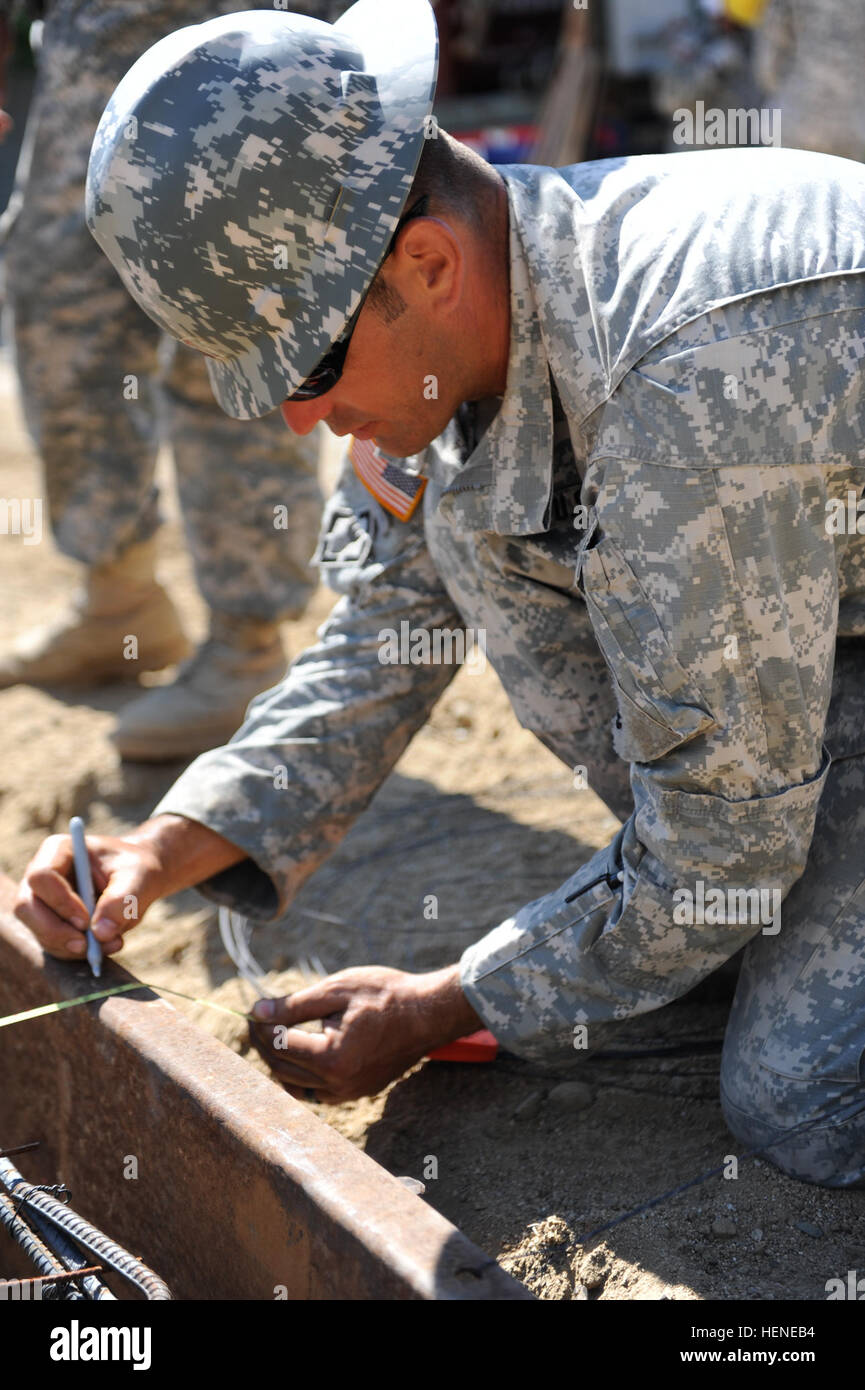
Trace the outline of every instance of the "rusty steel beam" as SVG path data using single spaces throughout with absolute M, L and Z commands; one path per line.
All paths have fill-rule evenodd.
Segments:
M 461 1300 L 530 1299 L 531 1295 L 425 1202 L 271 1081 L 156 995 L 142 990 L 0 1030 L 0 1145 L 42 1141 L 26 1161 L 25 1176 L 33 1182 L 66 1183 L 77 1210 L 156 1270 L 180 1299 L 394 1299 Z M 0 881 L 0 1016 L 86 993 L 94 989 L 87 967 L 46 958 L 31 935 L 11 916 L 9 879 Z M 133 978 L 107 961 L 102 983 L 107 987 Z

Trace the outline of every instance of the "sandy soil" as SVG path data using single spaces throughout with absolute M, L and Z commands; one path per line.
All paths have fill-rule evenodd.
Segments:
M 542 1298 L 553 1299 L 824 1299 L 827 1280 L 865 1269 L 865 1193 L 834 1193 L 791 1181 L 760 1159 L 742 1160 L 736 1180 L 715 1177 L 588 1240 L 589 1234 L 657 1195 L 721 1165 L 737 1148 L 723 1125 L 717 1098 L 718 1049 L 730 996 L 730 980 L 716 977 L 687 1000 L 620 1028 L 608 1047 L 635 1052 L 686 1044 L 680 1054 L 587 1060 L 561 1077 L 504 1055 L 491 1065 L 425 1064 L 375 1098 L 333 1109 L 316 1107 L 322 1117 L 392 1171 L 426 1181 L 426 1198 Z M 421 970 L 450 962 L 472 940 L 523 903 L 554 887 L 615 830 L 617 823 L 590 791 L 574 791 L 569 771 L 518 726 L 494 674 L 461 672 L 364 817 L 278 925 L 257 930 L 252 947 L 274 990 L 297 987 L 300 961 L 316 956 L 326 970 L 372 961 Z M 118 686 L 92 694 L 18 687 L 0 694 L 0 868 L 17 878 L 42 838 L 80 812 L 93 830 L 120 830 L 146 815 L 180 768 L 120 765 L 107 737 L 115 712 L 136 690 Z M 255 991 L 237 977 L 218 936 L 214 911 L 192 891 L 157 906 L 130 938 L 121 961 L 141 978 L 240 1007 L 249 1006 Z M 0 641 L 53 615 L 74 581 L 75 567 L 43 544 L 5 536 L 0 541 L 0 575 L 6 600 L 0 611 Z M 39 482 L 5 367 L 0 373 L 0 495 L 5 498 L 38 496 Z M 166 482 L 169 520 L 161 538 L 161 569 L 195 636 L 203 630 L 203 614 L 176 525 L 176 508 Z M 178 1004 L 256 1066 L 239 1022 L 208 1009 Z M 304 620 L 286 629 L 290 651 L 304 646 L 333 601 L 322 589 Z M 424 920 L 423 898 L 438 895 L 438 921 Z M 576 1093 L 556 1091 L 562 1081 L 582 1081 Z

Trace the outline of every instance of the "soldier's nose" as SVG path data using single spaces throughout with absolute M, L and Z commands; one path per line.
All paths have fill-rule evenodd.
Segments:
M 330 412 L 331 404 L 324 395 L 308 401 L 294 402 L 287 400 L 280 407 L 283 418 L 288 428 L 294 433 L 300 435 L 305 435 L 311 432 L 319 422 L 327 417 Z

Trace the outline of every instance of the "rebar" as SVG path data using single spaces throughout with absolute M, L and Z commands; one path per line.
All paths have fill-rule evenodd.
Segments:
M 168 1288 L 158 1275 L 62 1202 L 28 1183 L 7 1158 L 0 1161 L 0 1181 L 10 1196 L 25 1203 L 30 1211 L 40 1213 L 78 1244 L 97 1256 L 102 1264 L 111 1268 L 144 1294 L 145 1298 L 151 1301 L 171 1300 L 172 1296 Z
M 68 1238 L 67 1234 L 51 1222 L 47 1217 L 30 1207 L 28 1211 L 28 1221 L 31 1226 L 42 1238 L 46 1246 L 68 1272 L 79 1271 L 87 1267 L 87 1262 L 75 1244 Z M 91 1301 L 116 1301 L 115 1296 L 99 1277 L 91 1273 L 82 1276 L 82 1284 L 86 1297 Z
M 62 1288 L 73 1285 L 77 1280 L 83 1276 L 96 1274 L 101 1271 L 101 1266 L 85 1266 L 80 1269 L 75 1269 L 58 1274 L 22 1277 L 14 1279 L 0 1279 L 0 1289 L 12 1286 L 32 1288 L 36 1288 L 40 1290 L 36 1300 L 41 1302 L 41 1289 L 43 1285 L 49 1285 L 49 1298 L 52 1286 Z M 62 1293 L 59 1297 L 68 1298 L 68 1294 Z
M 15 1205 L 10 1198 L 0 1194 L 0 1221 L 39 1272 L 45 1277 L 60 1276 L 65 1273 L 64 1267 L 59 1259 L 43 1242 L 25 1219 L 16 1210 Z M 64 1297 L 72 1301 L 82 1300 L 84 1295 L 74 1289 L 64 1292 Z M 48 1302 L 52 1296 L 52 1291 L 48 1290 L 49 1297 Z

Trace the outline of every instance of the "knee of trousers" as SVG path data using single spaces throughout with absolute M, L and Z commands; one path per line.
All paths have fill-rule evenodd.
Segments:
M 778 1075 L 762 1065 L 737 1067 L 735 1058 L 727 1058 L 726 1049 L 721 1081 L 721 1107 L 728 1129 L 746 1149 L 761 1149 L 758 1157 L 798 1180 L 830 1187 L 865 1187 L 865 1083 L 853 1087 L 822 1080 L 796 1080 Z

